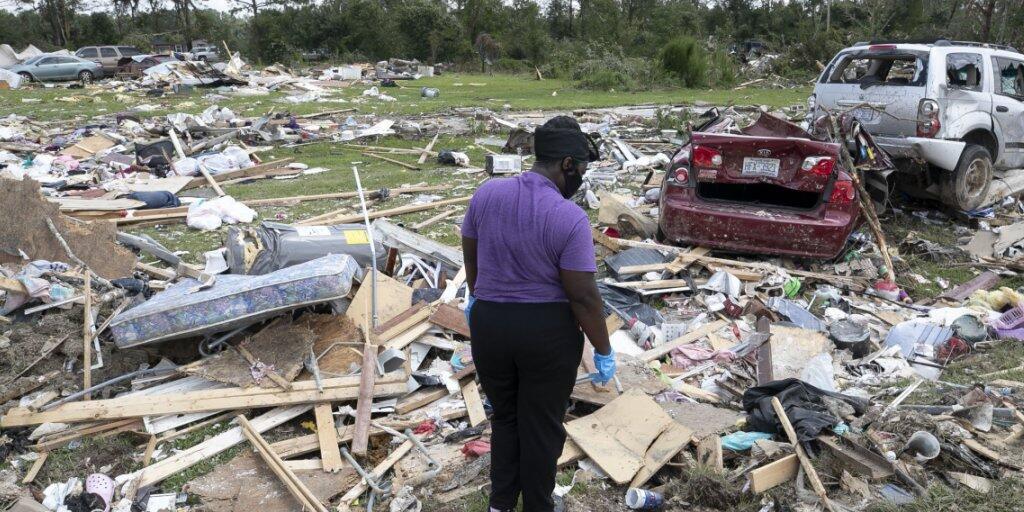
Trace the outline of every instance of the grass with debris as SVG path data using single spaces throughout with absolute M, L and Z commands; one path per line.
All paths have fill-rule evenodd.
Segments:
M 576 90 L 569 81 L 557 79 L 535 80 L 527 76 L 502 74 L 489 75 L 447 74 L 415 81 L 399 81 L 399 87 L 378 89 L 397 101 L 363 98 L 362 93 L 371 85 L 359 84 L 346 88 L 328 89 L 328 95 L 316 101 L 290 103 L 283 99 L 288 95 L 281 92 L 250 96 L 224 94 L 221 98 L 206 97 L 218 93 L 216 89 L 198 89 L 190 95 L 169 95 L 147 98 L 145 90 L 129 90 L 123 87 L 111 88 L 101 83 L 81 89 L 67 89 L 69 83 L 38 85 L 7 91 L 0 95 L 0 112 L 32 116 L 37 120 L 66 122 L 76 118 L 83 120 L 96 115 L 132 111 L 143 117 L 179 112 L 197 113 L 214 104 L 230 108 L 239 115 L 253 116 L 271 111 L 301 114 L 355 108 L 358 114 L 401 115 L 425 115 L 455 108 L 487 108 L 499 113 L 507 108 L 513 110 L 559 110 L 653 104 L 664 105 L 695 104 L 724 105 L 738 104 L 779 107 L 806 103 L 810 88 L 724 90 L 671 88 L 638 92 Z M 438 88 L 441 96 L 430 99 L 420 97 L 420 87 Z
M 945 511 L 968 512 L 1019 512 L 1024 502 L 1024 483 L 1015 478 L 993 480 L 991 492 L 983 493 L 965 488 L 954 489 L 943 485 L 932 485 L 928 487 L 928 494 L 908 504 L 898 505 L 887 503 L 878 503 L 868 507 L 865 512 L 932 512 Z

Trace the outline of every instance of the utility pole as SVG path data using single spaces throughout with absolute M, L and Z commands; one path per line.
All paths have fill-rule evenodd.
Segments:
M 825 0 L 826 4 L 826 32 L 830 31 L 831 17 L 831 0 Z

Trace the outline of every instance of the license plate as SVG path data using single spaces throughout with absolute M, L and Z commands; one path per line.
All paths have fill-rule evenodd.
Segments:
M 864 124 L 874 124 L 878 123 L 881 117 L 881 113 L 877 110 L 872 108 L 858 108 L 851 111 L 854 117 Z
M 780 160 L 771 158 L 757 158 L 749 157 L 744 158 L 742 172 L 742 176 L 765 177 L 777 178 L 780 166 Z

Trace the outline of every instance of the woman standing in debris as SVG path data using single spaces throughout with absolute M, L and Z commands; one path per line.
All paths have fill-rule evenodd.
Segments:
M 563 421 L 583 351 L 584 333 L 595 347 L 596 382 L 604 384 L 614 376 L 615 362 L 603 316 L 603 302 L 595 283 L 596 262 L 589 220 L 584 211 L 569 199 L 580 187 L 589 162 L 597 159 L 597 150 L 573 118 L 559 115 L 535 131 L 534 148 L 537 161 L 532 170 L 514 178 L 489 180 L 474 194 L 462 225 L 462 243 L 470 297 L 467 309 L 472 335 L 472 355 L 485 392 L 493 408 L 490 511 L 497 512 L 513 511 L 522 492 L 525 512 L 549 512 L 555 510 L 553 496 L 557 461 L 566 439 Z

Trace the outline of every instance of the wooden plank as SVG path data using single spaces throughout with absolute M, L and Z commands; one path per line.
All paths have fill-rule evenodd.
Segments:
M 432 140 L 427 144 L 422 151 L 417 161 L 420 165 L 421 164 L 425 163 L 440 135 L 440 131 L 435 133 L 435 134 Z
M 272 394 L 243 395 L 220 398 L 193 398 L 191 393 L 184 393 L 175 397 L 161 397 L 148 400 L 133 399 L 128 401 L 108 400 L 99 400 L 88 402 L 70 403 L 48 411 L 35 412 L 22 408 L 12 409 L 0 419 L 0 427 L 24 426 L 52 422 L 66 423 L 172 414 L 179 414 L 237 409 L 270 407 L 356 399 L 359 395 L 359 389 L 350 386 L 334 388 L 325 388 L 323 392 L 312 390 L 283 391 L 271 388 Z M 393 396 L 406 392 L 406 383 L 395 383 L 373 386 L 374 397 Z
M 643 353 L 638 358 L 645 362 L 649 362 L 668 354 L 677 347 L 695 342 L 708 334 L 714 332 L 728 324 L 726 321 L 718 320 L 705 325 L 699 328 L 689 332 L 670 342 L 666 342 Z
M 148 466 L 152 461 L 153 454 L 155 450 L 157 443 L 157 435 L 151 435 L 147 443 L 144 453 L 143 462 L 143 466 Z
M 467 203 L 471 198 L 471 196 L 460 197 L 442 200 L 429 203 L 409 205 L 389 209 L 372 211 L 368 212 L 369 219 L 373 219 L 385 217 L 389 217 L 429 210 L 444 206 L 456 204 Z M 359 222 L 365 218 L 360 214 L 340 215 L 330 219 L 324 219 L 319 222 L 329 222 L 333 224 L 339 224 Z M 296 223 L 299 225 L 306 225 L 308 221 L 303 221 Z
M 722 471 L 724 467 L 721 439 L 717 434 L 713 434 L 702 439 L 697 443 L 696 450 L 696 459 L 698 464 L 711 468 L 716 471 Z
M 375 337 L 378 342 L 382 343 L 386 343 L 398 337 L 403 333 L 423 324 L 429 324 L 428 319 L 435 312 L 435 308 L 431 307 L 425 307 L 416 311 L 406 318 L 399 319 L 395 323 L 388 322 L 392 325 Z
M 207 440 L 135 472 L 130 475 L 138 480 L 138 487 L 156 484 L 170 476 L 217 455 L 244 441 L 245 439 L 240 426 L 237 426 Z M 255 418 L 249 422 L 254 430 L 261 433 L 290 420 L 310 410 L 312 406 L 302 405 L 283 408 L 276 408 Z
M 84 283 L 83 287 L 84 303 L 83 326 L 83 390 L 88 389 L 92 387 L 92 327 L 93 322 L 92 313 L 92 303 L 91 272 L 87 270 L 84 273 Z M 82 398 L 86 401 L 91 400 L 91 393 L 87 393 Z
M 355 422 L 355 429 L 351 449 L 352 454 L 363 456 L 367 453 L 372 408 L 374 396 L 374 383 L 378 368 L 378 346 L 370 343 L 368 329 L 363 331 L 366 337 L 366 342 L 363 347 L 363 357 L 360 374 L 361 378 L 358 394 Z
M 430 316 L 429 321 L 435 325 L 453 331 L 469 339 L 470 335 L 469 326 L 464 311 L 450 304 L 439 304 L 435 313 Z
M 688 445 L 693 435 L 693 431 L 679 423 L 673 422 L 658 438 L 646 452 L 643 465 L 630 483 L 630 487 L 642 488 L 655 474 L 677 454 Z
M 435 215 L 425 220 L 415 224 L 411 228 L 412 231 L 417 232 L 451 216 L 456 213 L 457 210 L 453 209 L 449 209 Z
M 470 425 L 474 427 L 479 425 L 486 421 L 486 416 L 478 386 L 476 382 L 471 378 L 467 378 L 461 385 L 461 389 L 466 406 L 470 421 Z
M 105 431 L 117 429 L 121 427 L 135 423 L 137 419 L 131 418 L 120 420 L 119 421 L 107 422 L 89 425 L 69 432 L 67 431 L 61 432 L 54 436 L 41 439 L 34 445 L 31 448 L 36 451 L 49 451 L 63 446 L 76 439 L 89 435 L 101 433 Z
M 37 458 L 26 474 L 21 483 L 24 484 L 29 484 L 33 482 L 47 460 L 49 455 L 49 451 L 45 451 L 40 453 L 39 453 Z
M 586 456 L 582 450 L 571 438 L 567 437 L 564 444 L 562 453 L 561 454 L 557 461 L 557 467 L 561 467 L 581 459 Z
M 4 276 L 0 276 L 0 291 L 22 294 L 28 294 L 24 286 L 20 281 L 10 278 Z
M 378 154 L 370 152 L 364 152 L 363 155 L 378 159 L 401 166 L 407 169 L 412 170 L 422 170 L 419 166 L 411 164 L 394 159 Z
M 260 164 L 249 168 L 221 173 L 216 176 L 220 181 L 225 181 L 238 178 L 261 174 L 268 170 L 284 167 L 293 162 L 294 158 L 286 158 Z M 205 177 L 199 177 L 194 179 L 184 186 L 183 190 L 204 186 L 208 183 Z
M 371 273 L 367 272 L 362 284 L 353 298 L 351 304 L 345 314 L 358 327 L 368 326 L 371 331 L 377 326 L 387 322 L 411 308 L 413 290 L 409 286 L 381 273 L 377 273 L 376 281 L 377 285 L 377 324 L 372 323 L 371 315 L 372 281 Z
M 750 490 L 754 493 L 762 493 L 781 484 L 794 480 L 798 473 L 800 462 L 796 454 L 790 454 L 780 459 L 760 467 L 748 473 L 750 484 Z
M 327 472 L 336 472 L 341 470 L 344 466 L 338 447 L 337 430 L 332 412 L 332 406 L 328 403 L 316 404 L 314 408 L 322 465 L 322 469 Z
M 303 510 L 308 508 L 317 512 L 327 512 L 327 509 L 293 472 L 289 469 L 261 435 L 254 429 L 243 415 L 239 415 L 235 419 L 241 427 L 243 433 L 278 478 L 285 484 L 289 491 L 303 506 Z
M 383 334 L 392 329 L 397 329 L 397 332 L 390 334 L 393 336 L 426 319 L 430 315 L 424 316 L 420 316 L 416 315 L 429 305 L 426 302 L 419 302 L 372 329 L 374 336 L 379 338 Z M 411 318 L 417 318 L 415 321 L 406 321 Z
M 433 326 L 429 322 L 425 322 L 418 325 L 394 338 L 384 344 L 385 349 L 394 349 L 399 350 L 403 349 L 408 345 L 427 333 Z
M 792 445 L 806 476 L 811 483 L 812 487 L 826 509 L 831 512 L 836 512 L 836 509 L 829 499 L 826 491 L 812 463 L 804 450 L 788 417 L 782 404 L 777 397 L 773 397 L 771 401 L 772 405 L 777 417 L 786 433 L 789 440 Z
M 399 399 L 396 408 L 396 413 L 400 415 L 406 414 L 450 395 L 444 386 L 433 386 L 435 387 L 422 388 L 414 392 Z
M 282 460 L 284 466 L 293 472 L 298 471 L 325 471 L 322 459 L 300 459 L 298 460 Z

